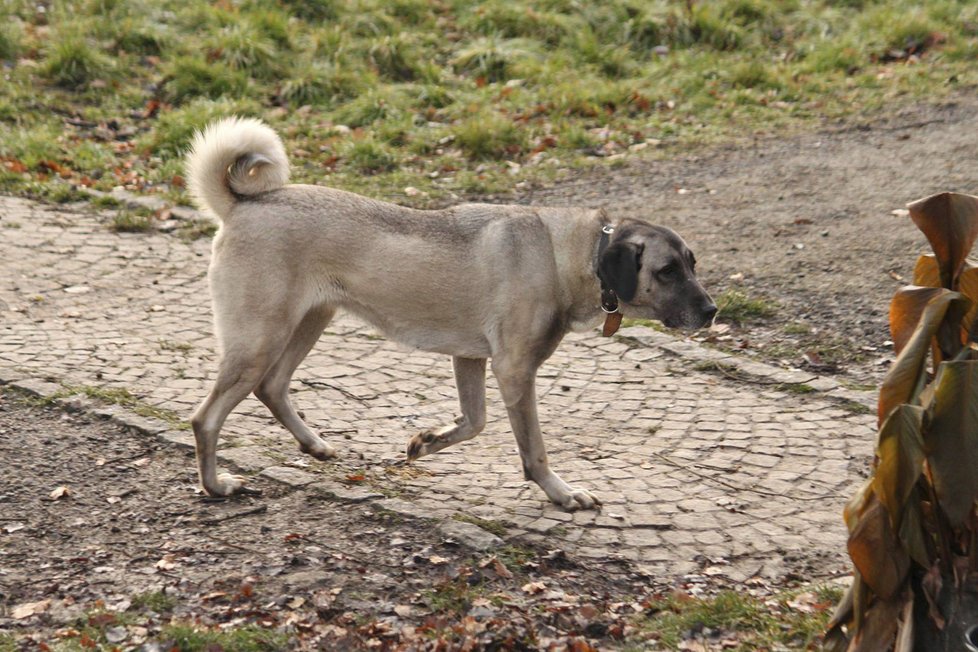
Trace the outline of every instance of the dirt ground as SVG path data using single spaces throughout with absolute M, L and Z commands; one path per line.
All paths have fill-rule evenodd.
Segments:
M 361 505 L 330 503 L 314 493 L 255 479 L 264 495 L 208 504 L 196 491 L 192 460 L 171 448 L 88 417 L 30 404 L 7 392 L 0 397 L 0 602 L 8 608 L 0 632 L 31 633 L 33 641 L 70 642 L 84 648 L 94 635 L 125 648 L 170 649 L 173 633 L 161 629 L 174 616 L 206 623 L 290 623 L 301 648 L 352 649 L 405 645 L 434 650 L 432 640 L 500 649 L 545 647 L 558 641 L 564 650 L 611 646 L 622 637 L 637 637 L 629 622 L 658 591 L 668 590 L 618 564 L 572 560 L 560 551 L 513 545 L 493 553 L 476 553 L 441 535 Z M 774 313 L 702 336 L 716 345 L 818 372 L 839 374 L 857 384 L 878 382 L 891 356 L 886 317 L 892 291 L 909 279 L 916 257 L 927 245 L 908 217 L 893 214 L 907 202 L 943 190 L 978 192 L 978 101 L 963 96 L 939 106 L 896 108 L 885 117 L 836 125 L 790 139 L 760 138 L 740 145 L 667 160 L 631 161 L 520 195 L 521 202 L 607 206 L 677 228 L 696 251 L 701 279 L 716 295 L 732 288 L 769 303 Z M 105 615 L 92 617 L 92 605 L 105 607 Z
M 662 587 L 611 562 L 601 564 L 570 559 L 562 551 L 519 545 L 479 554 L 434 531 L 365 506 L 326 500 L 322 495 L 256 478 L 250 485 L 263 494 L 213 502 L 197 492 L 191 451 L 182 451 L 85 415 L 29 403 L 23 396 L 0 390 L 0 454 L 5 470 L 0 480 L 0 633 L 24 634 L 20 649 L 49 649 L 35 645 L 110 643 L 125 649 L 170 650 L 178 639 L 162 627 L 174 619 L 207 624 L 257 623 L 263 628 L 289 625 L 293 635 L 289 649 L 455 649 L 466 641 L 477 648 L 534 649 L 555 645 L 600 645 L 636 635 L 627 625 L 646 599 Z M 437 640 L 449 647 L 424 647 Z

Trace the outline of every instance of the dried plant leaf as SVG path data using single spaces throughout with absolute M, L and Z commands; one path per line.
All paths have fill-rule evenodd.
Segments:
M 906 602 L 903 608 L 894 648 L 894 652 L 913 652 L 915 631 L 913 610 L 914 604 L 914 599 L 912 591 L 910 597 Z
M 901 353 L 914 332 L 927 305 L 936 297 L 946 292 L 944 288 L 912 285 L 900 288 L 894 295 L 890 305 L 889 318 L 891 335 L 894 345 L 894 350 L 897 355 Z
M 919 323 L 884 379 L 880 391 L 878 413 L 878 419 L 880 426 L 896 406 L 905 403 L 911 403 L 922 388 L 928 349 L 944 317 L 951 302 L 964 300 L 959 293 L 944 290 L 933 297 L 923 311 Z
M 895 531 L 899 531 L 906 501 L 917 482 L 922 471 L 924 456 L 921 428 L 924 410 L 919 407 L 903 404 L 897 407 L 885 421 L 879 433 L 877 445 L 877 454 L 879 461 L 873 480 L 874 492 L 889 514 L 891 525 Z
M 978 361 L 964 360 L 941 363 L 935 382 L 934 403 L 930 422 L 924 433 L 924 444 L 933 481 L 940 505 L 953 527 L 959 527 L 973 508 L 975 499 L 978 495 L 978 390 Z
M 911 559 L 901 546 L 899 540 L 890 526 L 890 520 L 883 506 L 874 496 L 848 539 L 848 551 L 853 562 L 862 577 L 876 595 L 885 600 L 892 598 L 904 586 Z
M 972 301 L 971 305 L 961 323 L 962 331 L 962 342 L 966 341 L 968 332 L 978 316 L 978 263 L 967 258 L 958 277 L 957 287 L 951 289 L 959 292 Z M 936 257 L 932 254 L 921 255 L 915 267 L 913 278 L 913 284 L 917 286 L 940 287 L 940 275 Z M 897 341 L 894 337 L 894 343 L 896 347 Z M 891 322 L 891 333 L 893 327 Z
M 932 562 L 932 555 L 925 536 L 923 514 L 918 490 L 914 487 L 904 506 L 899 529 L 899 538 L 902 546 L 908 553 L 913 561 L 924 567 L 928 567 Z
M 867 611 L 864 624 L 854 636 L 850 648 L 851 652 L 878 652 L 889 650 L 893 644 L 898 622 L 898 617 L 904 608 L 905 598 L 900 597 L 889 600 L 876 600 Z
M 848 500 L 843 509 L 843 517 L 849 531 L 851 533 L 855 530 L 859 520 L 873 496 L 873 479 L 869 478 L 860 486 Z
M 936 256 L 940 271 L 941 286 L 952 290 L 966 258 L 978 236 L 978 197 L 956 193 L 940 193 L 908 204 L 910 217 L 927 238 Z

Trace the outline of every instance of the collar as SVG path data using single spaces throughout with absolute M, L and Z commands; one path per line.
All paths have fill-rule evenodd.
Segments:
M 614 290 L 606 285 L 599 275 L 599 280 L 601 291 L 601 308 L 606 315 L 602 333 L 604 337 L 610 337 L 619 329 L 623 316 L 619 310 L 619 303 L 618 298 Z M 611 235 L 614 231 L 614 227 L 610 225 L 604 225 L 602 228 L 597 250 L 595 265 L 595 273 L 597 273 L 597 266 L 603 253 L 609 244 Z

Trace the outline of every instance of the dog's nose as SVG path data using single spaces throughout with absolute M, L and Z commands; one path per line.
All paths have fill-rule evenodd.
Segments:
M 707 325 L 712 324 L 713 320 L 716 315 L 718 311 L 717 307 L 714 303 L 710 302 L 703 310 L 705 319 Z

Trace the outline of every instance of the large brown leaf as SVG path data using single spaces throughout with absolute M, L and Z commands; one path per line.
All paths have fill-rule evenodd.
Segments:
M 918 489 L 914 488 L 911 492 L 904 506 L 899 529 L 899 538 L 902 546 L 908 553 L 913 561 L 926 569 L 933 563 L 932 546 L 930 542 L 929 535 L 925 530 L 922 507 Z
M 855 530 L 860 518 L 870 504 L 870 501 L 873 497 L 873 487 L 874 481 L 872 477 L 863 482 L 860 486 L 848 500 L 844 506 L 843 511 L 844 520 L 850 533 Z
M 916 328 L 908 340 L 884 379 L 880 391 L 878 410 L 878 422 L 881 426 L 888 415 L 900 404 L 913 402 L 923 385 L 927 353 L 932 339 L 936 333 L 952 301 L 967 301 L 958 293 L 945 290 L 936 294 L 925 307 Z
M 891 334 L 893 340 L 895 354 L 900 354 L 914 332 L 927 305 L 936 297 L 946 292 L 944 288 L 911 285 L 902 287 L 896 291 L 890 305 L 889 317 Z
M 910 215 L 914 222 L 927 238 L 937 258 L 940 270 L 941 286 L 950 289 L 955 288 L 955 282 L 966 257 L 970 251 L 978 235 L 978 197 L 956 193 L 940 193 L 908 204 Z
M 860 518 L 855 530 L 851 533 L 848 542 L 849 555 L 864 581 L 876 595 L 885 600 L 892 598 L 904 586 L 911 559 L 901 546 L 899 540 L 890 526 L 890 520 L 883 506 L 874 496 Z
M 920 407 L 903 404 L 898 406 L 885 421 L 878 435 L 877 448 L 878 464 L 873 481 L 874 492 L 889 514 L 891 525 L 895 531 L 899 531 L 906 501 L 921 475 L 924 458 L 924 454 L 921 428 L 924 410 Z
M 958 277 L 957 286 L 951 289 L 959 292 L 969 299 L 972 303 L 961 324 L 963 331 L 962 341 L 965 341 L 968 332 L 978 315 L 978 263 L 967 258 Z M 940 287 L 940 275 L 936 258 L 933 254 L 926 254 L 919 257 L 914 270 L 913 284 L 917 286 Z M 891 305 L 891 332 L 893 330 Z M 893 338 L 896 345 L 897 340 Z
M 931 473 L 940 505 L 953 527 L 960 527 L 972 508 L 978 493 L 978 361 L 964 360 L 941 363 L 935 382 L 934 402 L 929 425 L 925 428 L 923 439 Z
M 867 611 L 864 624 L 855 635 L 849 648 L 850 652 L 882 652 L 890 649 L 894 643 L 899 617 L 904 608 L 907 599 L 902 596 L 887 600 L 876 600 Z

